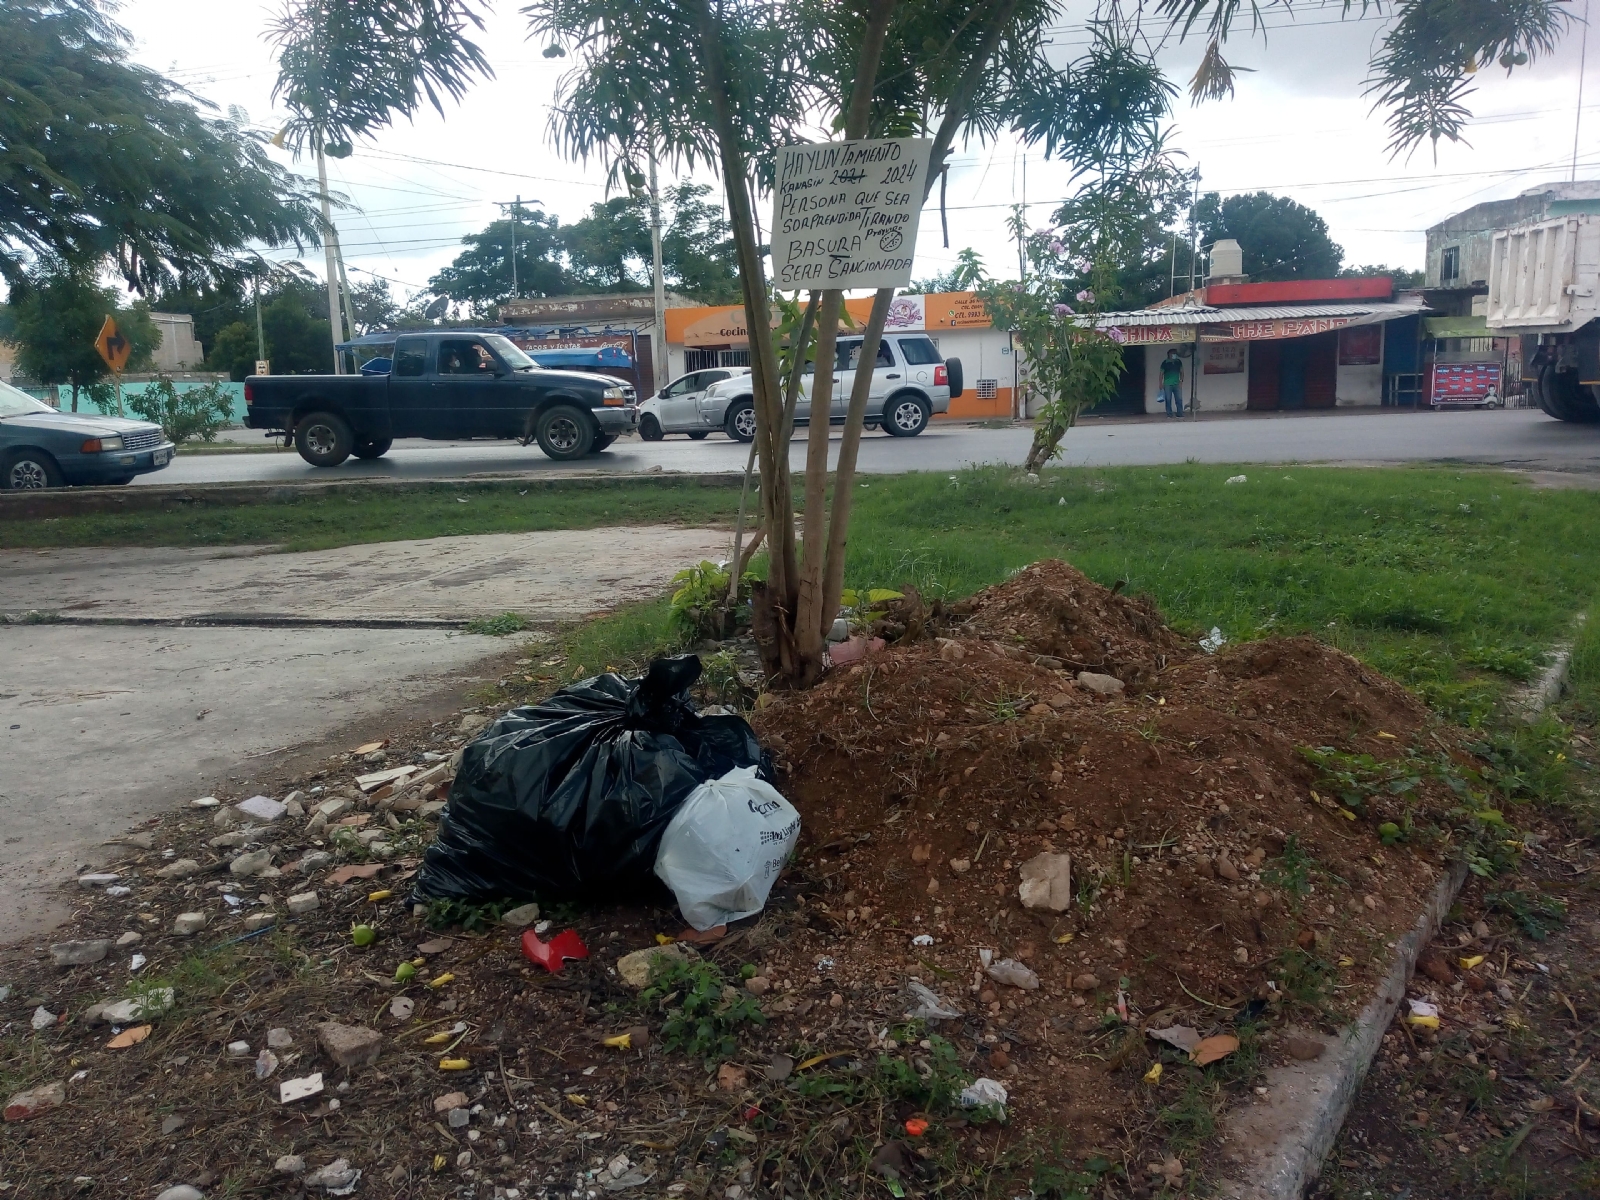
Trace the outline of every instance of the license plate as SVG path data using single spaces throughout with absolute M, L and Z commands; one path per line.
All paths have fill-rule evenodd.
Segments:
M 166 465 L 169 460 L 171 451 L 164 449 L 159 449 L 153 452 L 152 461 L 154 466 L 159 467 Z

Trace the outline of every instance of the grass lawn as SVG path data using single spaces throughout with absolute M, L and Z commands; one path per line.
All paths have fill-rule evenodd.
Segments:
M 1473 725 L 1485 720 L 1506 689 L 1535 675 L 1548 647 L 1571 636 L 1573 618 L 1600 594 L 1600 495 L 1590 492 L 1537 490 L 1504 473 L 1434 469 L 1248 468 L 1246 484 L 1223 484 L 1235 470 L 1206 466 L 1048 471 L 1038 486 L 1015 483 L 1011 472 L 998 470 L 867 479 L 859 487 L 847 578 L 854 587 L 914 585 L 928 595 L 960 598 L 1041 557 L 1062 556 L 1105 585 L 1124 579 L 1129 590 L 1153 595 L 1175 626 L 1197 636 L 1217 626 L 1230 641 L 1305 631 L 1334 643 L 1414 688 L 1447 717 Z M 590 670 L 638 661 L 672 642 L 666 602 L 636 606 L 587 626 L 568 644 L 572 664 Z M 1600 606 L 1580 648 L 1600 664 Z

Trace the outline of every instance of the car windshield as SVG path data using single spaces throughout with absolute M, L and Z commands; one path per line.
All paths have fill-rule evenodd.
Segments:
M 504 335 L 496 334 L 487 334 L 483 339 L 509 368 L 517 371 L 538 369 L 536 363 Z
M 55 409 L 8 384 L 0 382 L 0 418 L 40 413 L 54 413 Z

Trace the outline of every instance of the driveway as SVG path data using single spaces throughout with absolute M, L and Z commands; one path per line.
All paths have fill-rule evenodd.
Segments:
M 600 612 L 660 591 L 677 568 L 724 549 L 726 534 L 666 528 L 549 532 L 391 543 L 304 554 L 225 551 L 13 551 L 0 553 L 0 610 L 59 608 L 69 614 L 176 621 L 185 617 L 274 614 L 332 624 L 291 628 L 49 624 L 0 627 L 0 941 L 38 935 L 61 916 L 49 887 L 85 866 L 107 861 L 103 840 L 145 818 L 218 788 L 247 788 L 253 763 L 290 747 L 313 747 L 368 719 L 448 715 L 480 680 L 496 678 L 518 641 L 475 636 L 440 628 L 373 628 L 369 622 L 387 617 L 450 619 L 517 611 L 546 624 Z

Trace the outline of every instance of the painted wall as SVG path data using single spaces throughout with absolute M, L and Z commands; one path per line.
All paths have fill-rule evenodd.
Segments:
M 1213 343 L 1197 342 L 1200 373 L 1197 384 L 1194 375 L 1194 358 L 1184 358 L 1183 394 L 1186 412 L 1195 397 L 1201 412 L 1237 411 L 1245 410 L 1248 373 L 1248 353 L 1240 354 L 1244 343 Z M 1145 346 L 1146 360 L 1146 412 L 1152 414 L 1165 413 L 1160 396 L 1160 364 L 1169 348 L 1166 344 Z M 1237 364 L 1242 370 L 1205 372 L 1208 362 L 1214 369 Z M 1180 355 L 1188 347 L 1179 346 Z
M 221 381 L 220 386 L 232 399 L 232 424 L 243 426 L 246 415 L 243 382 Z M 146 381 L 128 381 L 123 384 L 124 410 L 126 415 L 134 416 L 127 408 L 127 397 L 143 392 Z M 56 407 L 64 410 L 70 410 L 71 400 L 71 386 L 57 385 Z M 180 394 L 194 387 L 206 386 L 203 382 L 174 381 L 174 387 Z M 80 411 L 97 412 L 96 407 L 80 391 Z
M 935 343 L 944 358 L 960 358 L 965 383 L 962 396 L 952 399 L 947 417 L 954 419 L 1007 418 L 1012 414 L 1014 374 L 1014 361 L 1008 333 L 992 329 L 930 329 L 927 334 Z
M 1336 369 L 1336 405 L 1340 407 L 1377 406 L 1382 403 L 1383 383 L 1383 366 L 1379 364 L 1347 365 L 1340 364 Z

